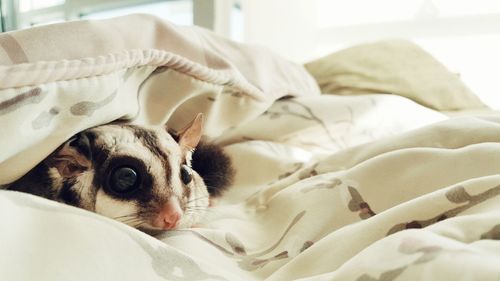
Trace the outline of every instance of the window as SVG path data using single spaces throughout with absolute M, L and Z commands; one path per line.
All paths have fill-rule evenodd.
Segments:
M 163 0 L 165 1 L 154 0 L 65 0 L 2 0 L 5 25 L 4 30 L 12 30 L 26 28 L 32 26 L 79 19 L 93 19 L 106 18 L 133 13 L 147 13 L 157 15 L 167 19 L 175 23 L 183 25 L 189 25 L 193 23 L 193 1 L 189 0 Z

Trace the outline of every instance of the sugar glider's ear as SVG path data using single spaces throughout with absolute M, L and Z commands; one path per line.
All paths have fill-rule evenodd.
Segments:
M 74 136 L 62 145 L 51 155 L 44 162 L 50 167 L 56 168 L 61 176 L 65 178 L 69 178 L 74 177 L 83 172 L 87 171 L 92 166 L 92 156 L 88 137 L 84 134 L 81 133 Z
M 203 114 L 199 113 L 188 125 L 177 133 L 177 140 L 181 149 L 185 152 L 194 150 L 197 146 L 202 136 L 203 122 Z

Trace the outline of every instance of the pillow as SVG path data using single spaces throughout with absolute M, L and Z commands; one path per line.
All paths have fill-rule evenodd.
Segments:
M 403 40 L 388 40 L 355 46 L 329 55 L 306 64 L 306 69 L 314 76 L 323 92 L 340 95 L 352 95 L 372 93 L 386 93 L 404 96 L 428 107 L 439 110 L 457 110 L 487 107 L 464 84 L 457 75 L 451 72 L 428 53 L 414 43 Z

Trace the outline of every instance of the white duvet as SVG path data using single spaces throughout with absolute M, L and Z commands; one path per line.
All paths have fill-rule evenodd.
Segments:
M 26 63 L 13 62 L 23 56 L 11 55 L 12 65 L 0 66 L 0 80 L 11 84 L 0 84 L 0 121 L 2 133 L 0 159 L 0 181 L 7 182 L 20 175 L 78 129 L 125 117 L 137 123 L 157 123 L 167 120 L 172 126 L 200 111 L 208 116 L 206 132 L 225 147 L 233 161 L 236 172 L 235 184 L 209 212 L 200 227 L 166 232 L 158 237 L 151 237 L 125 225 L 89 212 L 22 193 L 0 191 L 0 280 L 384 280 L 500 280 L 500 116 L 449 118 L 401 96 L 381 94 L 340 97 L 319 93 L 305 71 L 276 57 L 264 69 L 252 55 L 243 60 L 231 53 L 215 52 L 217 48 L 206 42 L 219 42 L 203 31 L 190 30 L 192 36 L 203 42 L 205 58 L 197 52 L 170 59 L 171 49 L 143 61 L 120 58 L 111 65 L 102 61 L 77 58 L 60 64 L 33 59 L 38 54 L 25 52 Z M 88 64 L 84 71 L 66 72 L 77 62 Z M 41 69 L 59 70 L 62 75 L 55 77 L 43 76 Z M 25 32 L 8 35 L 22 43 Z M 114 22 L 117 26 L 143 18 L 132 18 Z M 153 61 L 169 64 L 169 68 L 158 68 Z M 103 65 L 126 69 L 104 71 Z M 189 34 L 185 30 L 172 29 L 172 33 Z M 24 71 L 38 76 L 30 77 L 19 74 Z M 50 34 L 61 25 L 44 30 Z M 248 68 L 249 60 L 260 67 Z

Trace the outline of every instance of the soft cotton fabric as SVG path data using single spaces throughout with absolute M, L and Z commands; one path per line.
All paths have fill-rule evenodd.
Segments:
M 342 95 L 351 95 L 375 93 L 384 93 L 404 96 L 428 107 L 443 111 L 487 108 L 470 90 L 460 79 L 459 74 L 450 72 L 447 68 L 419 46 L 409 41 L 403 40 L 385 40 L 377 42 L 358 45 L 336 52 L 306 64 L 308 71 L 315 77 L 323 93 Z
M 93 213 L 23 193 L 0 190 L 0 276 L 6 280 L 357 280 L 498 280 L 500 253 L 500 117 L 493 112 L 490 117 L 465 117 L 453 119 L 402 96 L 382 93 L 352 96 L 320 95 L 313 79 L 301 66 L 290 63 L 263 49 L 233 43 L 198 28 L 180 28 L 147 16 L 132 16 L 103 21 L 66 23 L 0 35 L 0 131 L 0 184 L 12 181 L 28 170 L 70 136 L 79 130 L 121 118 L 137 124 L 160 124 L 166 122 L 172 127 L 181 126 L 200 111 L 208 116 L 205 131 L 214 141 L 223 145 L 233 161 L 236 172 L 234 185 L 207 213 L 203 223 L 195 228 L 170 231 L 154 238 L 120 223 Z M 428 99 L 426 91 L 415 98 Z M 81 50 L 73 48 L 82 40 Z
M 138 124 L 162 124 L 168 121 L 171 128 L 177 129 L 187 123 L 199 112 L 204 112 L 206 119 L 205 135 L 216 136 L 231 127 L 247 122 L 263 112 L 274 100 L 287 95 L 299 96 L 306 94 L 319 95 L 319 89 L 313 79 L 302 66 L 291 63 L 261 47 L 244 45 L 221 38 L 206 30 L 194 27 L 179 27 L 148 15 L 132 15 L 109 20 L 93 21 L 79 21 L 45 26 L 7 33 L 0 34 L 0 92 L 0 146 L 9 148 L 0 151 L 0 184 L 14 180 L 26 172 L 72 135 L 87 128 L 122 118 Z

